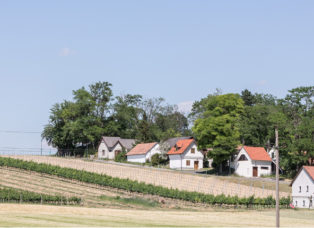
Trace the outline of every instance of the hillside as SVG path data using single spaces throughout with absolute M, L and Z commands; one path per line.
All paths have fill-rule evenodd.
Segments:
M 233 196 L 246 197 L 253 195 L 256 197 L 264 198 L 268 196 L 275 196 L 275 192 L 274 190 L 247 185 L 247 183 L 243 184 L 239 180 L 237 183 L 229 181 L 225 178 L 223 179 L 210 176 L 204 176 L 194 175 L 168 170 L 150 169 L 139 167 L 124 166 L 113 164 L 92 162 L 84 161 L 77 159 L 55 157 L 35 156 L 9 156 L 11 157 L 39 163 L 43 163 L 81 170 L 109 175 L 109 176 L 116 177 L 144 182 L 148 184 L 158 185 L 170 188 L 176 188 L 180 190 L 193 191 L 204 193 L 217 195 L 222 194 Z M 289 196 L 291 192 L 280 192 L 281 197 Z

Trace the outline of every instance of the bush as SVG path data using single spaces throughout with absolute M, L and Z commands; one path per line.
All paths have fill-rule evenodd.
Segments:
M 162 161 L 162 159 L 160 155 L 158 154 L 154 154 L 151 158 L 151 164 L 154 166 L 158 166 Z
M 66 197 L 58 195 L 53 195 L 41 194 L 33 192 L 18 189 L 10 188 L 5 187 L 0 189 L 0 200 L 4 202 L 13 202 L 11 201 L 20 202 L 38 203 L 49 204 L 79 204 L 81 203 L 81 199 L 77 197 L 71 197 L 67 199 Z
M 125 162 L 127 159 L 126 153 L 127 153 L 123 147 L 123 150 L 121 152 L 116 155 L 114 160 L 117 162 Z

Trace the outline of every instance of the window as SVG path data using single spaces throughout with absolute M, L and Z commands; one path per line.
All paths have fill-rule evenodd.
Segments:
M 262 166 L 261 169 L 266 170 L 268 170 L 270 168 Z
M 238 160 L 239 161 L 247 161 L 248 160 L 246 156 L 243 154 L 242 154 Z
M 103 155 L 105 155 L 105 150 L 102 150 Z
M 195 154 L 195 148 L 191 148 L 191 153 L 194 154 Z
M 190 166 L 190 160 L 186 160 L 186 166 Z
M 299 186 L 299 193 L 301 193 L 301 186 Z
M 272 155 L 272 158 L 274 158 L 274 153 L 270 154 Z
M 295 206 L 298 206 L 298 201 L 295 201 Z
M 307 188 L 306 192 L 309 192 L 309 186 L 307 186 Z
M 303 200 L 303 207 L 305 207 L 305 200 Z

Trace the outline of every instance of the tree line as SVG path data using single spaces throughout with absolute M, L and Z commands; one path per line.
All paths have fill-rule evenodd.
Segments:
M 57 148 L 59 154 L 81 148 L 95 151 L 102 135 L 111 136 L 118 136 L 124 138 L 134 138 L 138 142 L 162 141 L 171 137 L 194 135 L 200 149 L 206 149 L 211 148 L 208 153 L 208 157 L 213 158 L 217 167 L 224 167 L 235 153 L 239 144 L 271 148 L 275 144 L 274 130 L 276 126 L 279 131 L 279 140 L 281 167 L 286 174 L 293 175 L 303 165 L 310 164 L 314 157 L 314 135 L 313 106 L 314 86 L 300 87 L 289 90 L 287 95 L 281 100 L 270 94 L 254 93 L 246 89 L 239 94 L 232 93 L 224 94 L 218 91 L 194 102 L 191 113 L 187 116 L 178 111 L 178 106 L 167 104 L 163 98 L 146 98 L 138 94 L 127 94 L 119 96 L 113 96 L 112 85 L 108 82 L 99 82 L 89 85 L 87 89 L 83 87 L 73 92 L 73 100 L 55 104 L 52 108 L 48 123 L 45 127 L 42 136 L 51 145 Z

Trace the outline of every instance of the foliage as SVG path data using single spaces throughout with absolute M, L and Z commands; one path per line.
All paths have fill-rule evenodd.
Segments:
M 168 159 L 163 159 L 163 157 L 159 154 L 154 154 L 151 158 L 151 162 L 152 166 L 157 166 L 163 164 L 165 164 L 167 160 Z
M 83 155 L 86 149 L 96 151 L 98 143 L 103 135 L 110 136 L 119 136 L 123 138 L 135 138 L 139 142 L 146 142 L 159 141 L 168 137 L 179 136 L 190 133 L 188 129 L 188 121 L 186 117 L 178 111 L 176 106 L 164 104 L 164 98 L 157 98 L 145 99 L 140 95 L 135 95 L 129 94 L 118 96 L 114 98 L 111 88 L 111 84 L 107 82 L 98 82 L 91 85 L 86 89 L 83 87 L 77 90 L 73 91 L 73 101 L 65 101 L 54 105 L 50 111 L 49 123 L 45 127 L 42 133 L 42 137 L 46 139 L 48 144 L 58 148 L 58 155 Z
M 213 148 L 209 152 L 208 157 L 213 158 L 216 163 L 221 164 L 230 158 L 235 152 L 237 147 L 240 143 L 240 136 L 238 123 L 239 121 L 240 115 L 243 111 L 243 102 L 239 95 L 235 94 L 226 94 L 224 95 L 212 95 L 201 100 L 200 102 L 193 105 L 195 109 L 195 105 L 202 104 L 202 111 L 198 111 L 198 117 L 195 121 L 192 130 L 198 142 L 198 147 L 201 149 Z
M 114 160 L 117 162 L 125 162 L 127 159 L 126 153 L 127 153 L 123 147 L 122 150 L 122 151 L 116 155 Z
M 197 203 L 198 202 L 216 205 L 220 205 L 224 204 L 229 205 L 246 205 L 275 206 L 275 201 L 271 196 L 265 199 L 255 198 L 252 196 L 248 198 L 242 198 L 219 195 L 215 196 L 210 194 L 206 194 L 197 192 L 192 192 L 152 185 L 128 179 L 123 179 L 109 176 L 104 174 L 100 174 L 69 168 L 65 168 L 46 164 L 3 157 L 0 157 L 0 166 L 12 167 L 42 173 L 53 175 L 69 179 L 77 180 L 82 182 L 91 183 L 103 186 L 109 186 L 115 188 L 126 190 L 132 192 L 136 192 L 146 194 L 156 195 L 164 197 L 189 201 Z M 291 198 L 282 198 L 280 202 L 282 206 L 288 207 Z
M 77 197 L 73 197 L 67 198 L 63 196 L 57 195 L 53 195 L 41 194 L 33 192 L 18 189 L 10 188 L 4 187 L 6 188 L 0 188 L 0 201 L 4 201 L 11 202 L 13 201 L 18 202 L 41 203 L 46 204 L 79 204 L 81 203 L 81 199 Z

